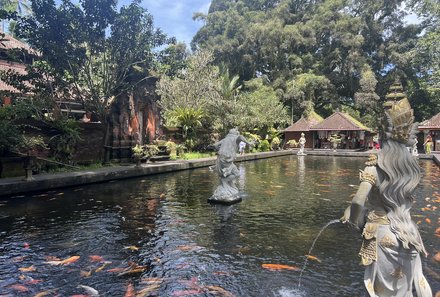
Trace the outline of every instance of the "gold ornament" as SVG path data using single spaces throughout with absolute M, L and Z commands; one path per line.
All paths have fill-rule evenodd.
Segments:
M 370 154 L 367 161 L 365 163 L 366 166 L 376 166 L 377 164 L 377 159 L 378 159 L 376 154 Z
M 374 186 L 376 182 L 376 177 L 375 175 L 362 170 L 361 169 L 359 174 L 360 176 L 360 182 L 367 182 Z
M 407 98 L 405 98 L 397 102 L 393 102 L 391 108 L 385 112 L 389 119 L 392 128 L 390 132 L 391 134 L 390 138 L 394 140 L 402 143 L 406 143 L 408 141 L 412 126 L 414 122 L 414 118 L 413 111 L 411 107 Z

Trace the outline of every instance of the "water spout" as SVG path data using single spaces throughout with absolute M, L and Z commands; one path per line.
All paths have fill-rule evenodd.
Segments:
M 340 222 L 340 220 L 338 219 L 334 219 L 327 223 L 319 232 L 315 238 L 308 252 L 308 255 L 311 255 L 313 249 L 317 241 L 317 240 L 325 229 L 329 226 L 336 223 Z M 304 272 L 308 262 L 308 257 L 306 257 L 306 258 L 303 265 L 302 270 L 301 269 L 298 285 L 299 288 L 301 285 L 301 280 L 303 273 Z

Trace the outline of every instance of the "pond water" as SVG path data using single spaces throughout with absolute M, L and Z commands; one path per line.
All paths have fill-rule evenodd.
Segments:
M 206 202 L 218 184 L 217 176 L 206 168 L 54 191 L 0 201 L 0 296 L 57 296 L 92 295 L 94 287 L 102 296 L 336 296 L 342 297 L 363 296 L 363 270 L 357 255 L 361 242 L 359 233 L 339 223 L 329 226 L 318 240 L 307 265 L 298 288 L 300 271 L 313 240 L 325 224 L 340 217 L 357 189 L 358 181 L 358 169 L 363 167 L 364 158 L 289 156 L 236 164 L 241 174 L 238 184 L 244 196 L 242 203 L 230 206 L 212 205 Z M 430 255 L 424 262 L 425 273 L 435 293 L 440 290 L 440 263 L 433 258 L 440 248 L 439 239 L 435 234 L 439 218 L 436 208 L 439 204 L 440 169 L 431 161 L 420 161 L 424 177 L 416 192 L 417 199 L 413 211 L 413 219 L 418 222 L 421 234 Z M 280 264 L 281 270 L 266 269 L 264 264 Z

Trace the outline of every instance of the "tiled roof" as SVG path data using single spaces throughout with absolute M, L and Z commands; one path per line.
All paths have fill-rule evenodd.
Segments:
M 323 121 L 324 119 L 319 115 L 315 112 L 314 111 L 306 118 L 302 117 L 296 122 L 284 130 L 284 132 L 300 132 L 309 131 L 311 127 Z
M 418 126 L 418 129 L 440 129 L 440 113 L 439 113 L 430 118 L 429 120 L 425 121 Z
M 1 32 L 1 30 L 0 29 L 0 33 L 4 34 L 4 36 L 5 37 L 1 38 L 0 45 L 0 49 L 24 49 L 29 50 L 31 49 L 30 46 L 23 42 L 15 38 L 8 34 Z
M 326 131 L 363 131 L 361 130 L 372 131 L 370 129 L 349 115 L 345 113 L 339 112 L 335 112 L 330 116 L 320 123 L 310 128 L 311 131 L 319 131 L 317 130 Z
M 25 65 L 17 63 L 10 62 L 2 60 L 0 60 L 0 71 L 5 71 L 12 70 L 22 75 L 26 74 Z M 3 81 L 0 78 L 0 91 L 6 91 L 11 92 L 18 93 L 19 91 L 13 87 L 7 84 Z

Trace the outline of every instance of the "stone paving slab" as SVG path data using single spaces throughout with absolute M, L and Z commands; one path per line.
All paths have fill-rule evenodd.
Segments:
M 0 196 L 12 196 L 29 192 L 44 191 L 59 188 L 104 182 L 114 180 L 131 178 L 184 170 L 211 166 L 215 164 L 216 157 L 205 158 L 192 160 L 167 161 L 144 164 L 140 167 L 133 166 L 135 165 L 106 167 L 92 170 L 50 174 L 39 174 L 34 176 L 34 180 L 30 181 L 24 181 L 23 177 L 5 178 L 0 179 Z M 290 155 L 296 155 L 298 149 L 288 150 L 246 154 L 242 156 L 237 156 L 236 162 L 256 160 L 260 159 Z M 306 150 L 306 155 L 329 156 L 366 157 L 370 154 L 375 150 L 362 152 L 337 150 L 335 153 L 331 150 Z M 421 154 L 418 158 L 425 159 L 433 159 L 440 167 L 440 154 L 428 155 Z

